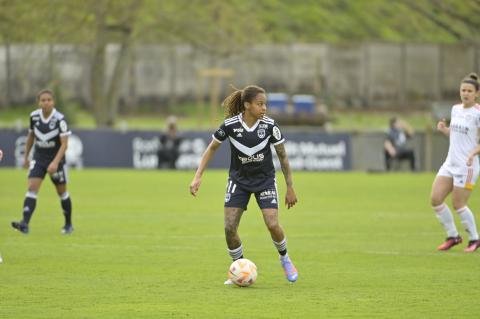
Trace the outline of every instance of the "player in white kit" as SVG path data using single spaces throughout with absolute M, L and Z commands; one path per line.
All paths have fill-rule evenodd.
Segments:
M 472 73 L 461 81 L 460 90 L 461 104 L 457 104 L 452 107 L 450 124 L 448 128 L 445 120 L 440 121 L 437 125 L 437 129 L 449 137 L 449 148 L 447 158 L 439 170 L 432 186 L 431 203 L 437 217 L 447 233 L 447 240 L 439 246 L 437 250 L 447 250 L 463 241 L 456 228 L 452 214 L 449 208 L 444 202 L 447 196 L 452 192 L 452 206 L 458 214 L 462 224 L 469 237 L 469 242 L 464 252 L 473 252 L 480 247 L 480 242 L 474 216 L 467 203 L 479 175 L 479 160 L 477 156 L 480 152 L 480 147 L 478 143 L 480 126 L 480 106 L 476 101 L 479 95 L 479 88 L 478 76 Z

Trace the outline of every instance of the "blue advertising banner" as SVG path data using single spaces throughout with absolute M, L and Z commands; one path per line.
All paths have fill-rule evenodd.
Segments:
M 159 167 L 159 152 L 162 146 L 160 139 L 161 132 L 155 131 L 132 131 L 122 132 L 114 130 L 74 130 L 69 139 L 69 146 L 67 152 L 67 161 L 70 166 L 79 168 L 90 167 L 152 169 Z M 330 171 L 350 170 L 352 166 L 351 157 L 350 134 L 335 134 L 304 132 L 289 132 L 288 130 L 283 132 L 286 139 L 285 146 L 293 170 Z M 198 166 L 201 156 L 211 140 L 211 132 L 199 131 L 185 131 L 180 134 L 179 154 L 174 166 L 178 169 L 194 169 Z M 4 158 L 0 166 L 21 167 L 23 162 L 26 135 L 26 131 L 0 130 L 0 148 L 4 153 Z M 212 168 L 228 168 L 230 163 L 230 147 L 228 142 L 224 142 L 208 166 Z M 279 167 L 278 161 L 275 157 L 275 166 Z

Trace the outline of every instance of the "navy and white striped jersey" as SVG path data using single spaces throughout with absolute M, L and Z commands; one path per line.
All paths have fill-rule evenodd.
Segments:
M 61 145 L 60 138 L 62 136 L 66 136 L 71 134 L 64 116 L 63 114 L 54 109 L 48 118 L 44 118 L 41 109 L 37 109 L 30 114 L 30 123 L 29 132 L 33 133 L 35 138 L 33 160 L 40 161 L 51 162 L 56 155 Z
M 279 128 L 272 119 L 266 116 L 259 120 L 250 128 L 243 122 L 242 114 L 226 119 L 212 137 L 220 143 L 228 138 L 230 142 L 231 154 L 231 160 L 229 174 L 230 178 L 247 190 L 254 192 L 262 190 L 270 185 L 275 177 L 275 170 L 272 157 L 271 145 L 277 145 L 283 143 L 285 140 Z

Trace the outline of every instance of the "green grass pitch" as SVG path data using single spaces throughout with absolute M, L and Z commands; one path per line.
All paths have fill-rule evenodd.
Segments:
M 294 180 L 299 202 L 292 210 L 280 209 L 280 219 L 287 235 L 289 252 L 299 271 L 299 282 L 290 285 L 285 279 L 275 250 L 254 199 L 239 226 L 246 257 L 255 262 L 259 271 L 258 281 L 250 288 L 227 287 L 223 285 L 230 262 L 226 249 L 223 230 L 223 200 L 227 171 L 206 170 L 198 198 L 193 198 L 187 190 L 194 172 L 114 170 L 71 170 L 69 190 L 73 200 L 75 233 L 70 236 L 59 235 L 63 221 L 59 201 L 49 180 L 45 180 L 39 196 L 29 235 L 23 235 L 10 229 L 9 221 L 19 219 L 26 186 L 26 170 L 0 169 L 0 252 L 5 260 L 0 266 L 0 318 L 340 318 L 478 318 L 480 311 L 479 287 L 480 252 L 465 255 L 461 246 L 444 253 L 434 251 L 444 238 L 444 233 L 429 205 L 429 195 L 433 174 L 416 174 L 316 173 L 294 172 Z M 470 205 L 480 222 L 479 190 L 472 194 Z M 278 176 L 282 198 L 284 194 L 283 175 Z M 465 241 L 469 239 L 455 217 Z

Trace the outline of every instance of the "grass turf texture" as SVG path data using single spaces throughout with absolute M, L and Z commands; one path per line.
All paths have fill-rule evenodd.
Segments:
M 70 193 L 73 201 L 75 233 L 70 236 L 59 235 L 63 220 L 59 201 L 49 180 L 41 188 L 29 235 L 23 235 L 10 229 L 10 220 L 19 220 L 26 182 L 26 171 L 0 168 L 0 250 L 5 261 L 0 266 L 0 318 L 321 318 L 474 318 L 479 314 L 478 289 L 480 253 L 463 254 L 464 243 L 448 252 L 436 252 L 435 247 L 443 241 L 444 234 L 429 205 L 429 193 L 434 174 L 294 173 L 299 203 L 290 212 L 282 207 L 280 215 L 289 240 L 288 249 L 300 273 L 298 283 L 290 284 L 285 279 L 275 250 L 253 198 L 240 226 L 246 257 L 255 262 L 259 271 L 258 281 L 250 288 L 223 286 L 230 261 L 225 248 L 222 212 L 226 171 L 206 171 L 198 199 L 189 196 L 188 187 L 194 172 L 111 170 L 71 171 Z M 474 191 L 470 204 L 480 222 L 478 193 Z M 279 179 L 282 198 L 284 194 L 283 176 Z M 464 241 L 469 239 L 462 230 Z

